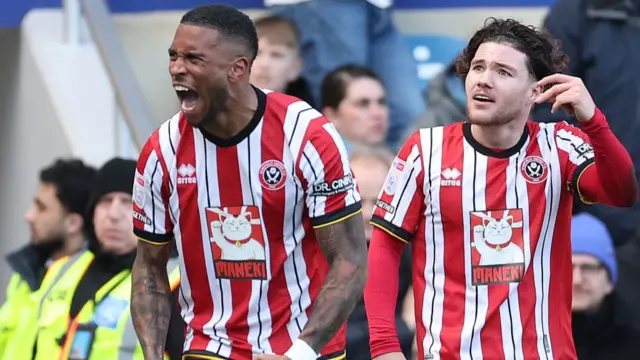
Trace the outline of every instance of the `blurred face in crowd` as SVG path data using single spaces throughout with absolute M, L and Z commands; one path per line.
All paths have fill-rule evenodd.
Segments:
M 471 123 L 482 126 L 493 126 L 504 125 L 516 119 L 526 118 L 528 115 L 540 88 L 535 80 L 530 74 L 527 68 L 527 58 L 525 54 L 506 44 L 500 44 L 492 42 L 488 42 L 480 45 L 471 63 L 465 84 L 468 117 Z
M 226 110 L 226 104 L 229 97 L 229 78 L 232 72 L 234 77 L 245 68 L 238 70 L 241 66 L 248 66 L 248 60 L 242 56 L 242 46 L 220 38 L 216 30 L 204 27 L 181 24 L 177 29 L 172 43 L 169 49 L 170 62 L 169 67 L 172 82 L 180 103 L 180 109 L 190 124 L 196 126 L 215 121 L 219 113 Z M 238 62 L 243 62 L 239 67 Z
M 93 219 L 95 233 L 98 241 L 103 249 L 107 252 L 119 255 L 128 253 L 134 250 L 137 244 L 137 239 L 133 232 L 133 224 L 131 220 L 133 214 L 131 194 L 123 192 L 112 192 L 102 196 L 95 207 Z
M 361 157 L 351 160 L 351 166 L 352 170 L 357 180 L 358 186 L 362 200 L 362 211 L 366 240 L 370 240 L 373 228 L 369 223 L 378 196 L 383 186 L 388 170 L 388 166 L 379 159 L 371 157 Z
M 283 43 L 272 41 L 266 37 L 260 37 L 258 54 L 251 68 L 250 81 L 256 87 L 268 89 L 278 92 L 285 92 L 287 85 L 297 79 L 300 75 L 302 68 L 302 62 L 296 49 Z
M 324 108 L 324 115 L 334 124 L 341 135 L 349 142 L 357 142 L 365 144 L 380 144 L 386 139 L 389 123 L 389 110 L 386 101 L 386 97 L 385 90 L 380 82 L 374 79 L 365 77 L 348 80 L 345 96 L 336 110 L 328 107 Z
M 573 288 L 572 311 L 577 312 L 590 312 L 597 311 L 604 298 L 613 291 L 613 286 L 606 268 L 593 256 L 581 254 L 573 254 Z
M 64 241 L 65 237 L 65 224 L 66 212 L 62 204 L 57 197 L 57 190 L 54 184 L 43 184 L 41 183 L 38 188 L 31 204 L 24 216 L 30 227 L 31 239 L 32 243 L 37 244 L 60 242 Z

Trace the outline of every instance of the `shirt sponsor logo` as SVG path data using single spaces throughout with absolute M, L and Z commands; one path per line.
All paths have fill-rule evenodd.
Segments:
M 391 214 L 395 213 L 395 207 L 379 199 L 376 202 L 376 206 L 381 209 L 385 210 L 386 212 Z
M 259 209 L 255 206 L 230 206 L 222 208 L 218 207 L 206 208 L 206 214 L 209 230 L 210 242 L 212 246 L 216 277 L 227 279 L 268 280 L 268 275 L 264 236 L 262 228 L 262 223 Z
M 150 225 L 152 224 L 151 220 L 146 216 L 139 212 L 134 210 L 133 212 L 133 216 L 136 220 L 140 221 L 145 224 Z
M 523 248 L 523 217 L 521 209 L 507 209 L 502 210 L 478 211 L 470 213 L 472 258 L 471 259 L 473 285 L 488 285 L 508 283 L 519 283 L 524 275 L 524 266 L 525 262 Z
M 313 185 L 311 196 L 330 196 L 345 192 L 350 190 L 354 188 L 354 183 L 353 178 L 351 174 L 348 174 L 343 177 L 329 182 L 323 182 Z
M 592 146 L 588 143 L 585 142 L 578 146 L 577 145 L 576 151 L 580 157 L 581 156 L 586 157 L 585 155 L 593 154 L 594 150 Z

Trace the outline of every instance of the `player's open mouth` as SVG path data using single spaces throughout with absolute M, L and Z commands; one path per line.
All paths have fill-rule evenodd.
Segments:
M 196 91 L 188 87 L 181 85 L 174 85 L 174 89 L 180 101 L 180 107 L 183 112 L 188 112 L 194 110 L 197 104 L 197 101 L 199 97 Z
M 479 94 L 474 96 L 473 95 L 473 99 L 480 102 L 494 102 L 494 100 L 489 97 L 485 95 L 481 95 Z

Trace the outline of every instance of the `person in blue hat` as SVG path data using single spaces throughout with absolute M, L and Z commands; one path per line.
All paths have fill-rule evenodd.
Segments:
M 571 232 L 573 271 L 572 321 L 574 342 L 579 360 L 621 359 L 640 359 L 640 330 L 634 327 L 630 309 L 616 293 L 615 287 L 618 276 L 618 269 L 612 239 L 604 224 L 592 215 L 583 212 L 572 218 Z

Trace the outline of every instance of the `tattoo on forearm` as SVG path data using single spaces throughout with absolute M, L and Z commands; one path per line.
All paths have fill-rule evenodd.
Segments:
M 170 253 L 170 245 L 151 245 L 140 241 L 132 272 L 133 283 L 131 301 L 131 312 L 133 323 L 144 353 L 145 359 L 150 360 L 163 360 L 164 349 L 171 316 L 171 295 L 166 266 Z
M 347 319 L 362 295 L 367 275 L 367 249 L 364 234 L 361 215 L 356 215 L 336 224 L 318 229 L 316 233 L 322 249 L 330 265 L 331 269 L 315 302 L 309 321 L 299 337 L 306 342 L 317 352 L 321 351 Z

